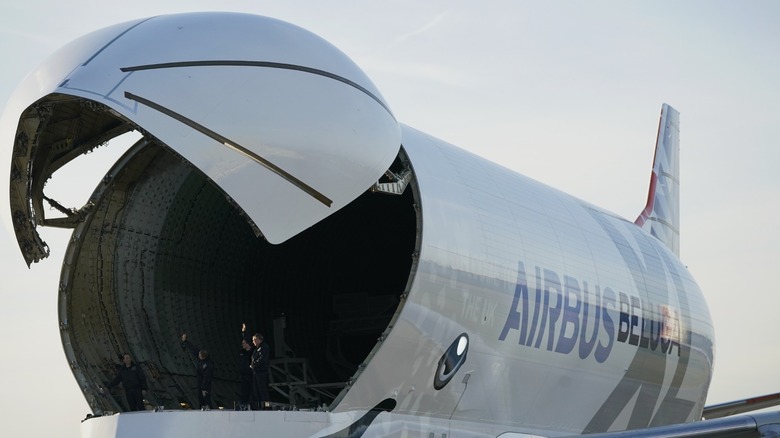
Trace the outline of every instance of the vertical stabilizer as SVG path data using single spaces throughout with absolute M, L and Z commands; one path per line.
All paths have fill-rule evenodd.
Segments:
M 679 256 L 679 112 L 667 104 L 663 104 L 659 123 L 654 160 L 646 206 L 635 221 L 636 224 L 652 234 Z

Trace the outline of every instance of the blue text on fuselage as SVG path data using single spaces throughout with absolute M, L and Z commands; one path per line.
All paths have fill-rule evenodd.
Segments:
M 596 285 L 592 289 L 587 282 L 568 275 L 560 276 L 554 271 L 536 266 L 534 296 L 529 288 L 524 265 L 521 261 L 518 265 L 518 275 L 512 303 L 506 321 L 498 339 L 504 342 L 512 329 L 518 331 L 518 345 L 551 351 L 562 354 L 569 354 L 576 350 L 581 360 L 591 356 L 601 364 L 609 357 L 615 341 L 668 354 L 676 347 L 679 357 L 679 314 L 670 306 L 653 304 L 634 296 Z M 616 312 L 618 316 L 616 328 L 613 317 Z

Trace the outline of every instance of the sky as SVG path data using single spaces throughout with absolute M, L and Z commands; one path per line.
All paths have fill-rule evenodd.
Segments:
M 716 332 L 716 358 L 708 405 L 780 391 L 777 312 L 780 307 L 780 288 L 776 279 L 780 257 L 780 232 L 775 219 L 780 210 L 780 39 L 780 2 L 770 1 L 522 1 L 400 0 L 380 2 L 332 1 L 191 0 L 114 2 L 38 0 L 0 3 L 0 107 L 28 73 L 56 49 L 83 34 L 116 23 L 160 14 L 194 11 L 239 11 L 270 16 L 299 25 L 325 38 L 350 56 L 374 81 L 398 120 L 631 220 L 644 208 L 661 103 L 668 103 L 681 112 L 681 257 L 707 297 Z M 73 377 L 60 344 L 57 311 L 57 291 L 61 264 L 69 233 L 59 230 L 41 230 L 52 256 L 28 269 L 11 234 L 0 227 L 0 374 L 3 378 L 0 417 L 4 436 L 78 438 L 80 421 L 90 411 Z M 82 205 L 103 172 L 83 184 L 84 171 L 63 178 L 75 187 L 64 190 Z M 96 169 L 108 169 L 112 154 L 91 156 Z

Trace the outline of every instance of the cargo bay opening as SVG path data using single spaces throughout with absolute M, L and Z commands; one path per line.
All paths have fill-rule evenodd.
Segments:
M 27 217 L 18 212 L 14 225 L 28 263 L 41 259 L 45 245 L 29 223 L 75 228 L 64 259 L 60 282 L 59 307 L 62 342 L 71 368 L 94 414 L 127 410 L 123 391 L 100 391 L 112 378 L 124 352 L 130 353 L 146 374 L 148 408 L 183 409 L 197 407 L 195 361 L 179 344 L 183 331 L 193 343 L 208 351 L 216 364 L 212 395 L 215 405 L 231 410 L 238 397 L 241 323 L 247 323 L 250 333 L 261 332 L 272 351 L 269 394 L 280 408 L 328 409 L 334 407 L 371 357 L 402 307 L 404 295 L 414 275 L 420 234 L 417 187 L 413 175 L 400 195 L 369 189 L 347 206 L 280 245 L 270 245 L 225 194 L 202 173 L 151 136 L 143 136 L 118 161 L 98 185 L 84 208 L 72 209 L 66 218 L 46 219 L 34 207 L 50 200 L 44 197 L 44 182 L 67 162 L 123 133 L 138 130 L 99 104 L 75 98 L 49 101 L 44 111 L 38 103 L 26 111 L 18 133 L 14 161 L 17 187 L 32 187 L 27 199 L 12 196 L 12 210 L 24 211 L 23 203 L 34 206 Z M 390 169 L 378 182 L 392 183 L 393 177 L 411 171 L 402 148 Z

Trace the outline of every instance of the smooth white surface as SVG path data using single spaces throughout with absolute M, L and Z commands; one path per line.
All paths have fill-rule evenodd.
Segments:
M 349 203 L 379 179 L 395 157 L 400 146 L 400 128 L 376 88 L 357 66 L 329 43 L 296 26 L 267 17 L 230 13 L 196 13 L 161 16 L 110 27 L 85 36 L 59 50 L 26 80 L 19 88 L 79 96 L 107 106 L 165 143 L 211 178 L 245 211 L 271 243 L 279 244 Z M 14 103 L 26 97 L 23 107 L 34 104 L 40 93 L 24 93 Z M 6 138 L 14 138 L 13 122 L 4 120 L 2 132 Z M 10 159 L 12 142 L 5 142 L 2 155 Z

